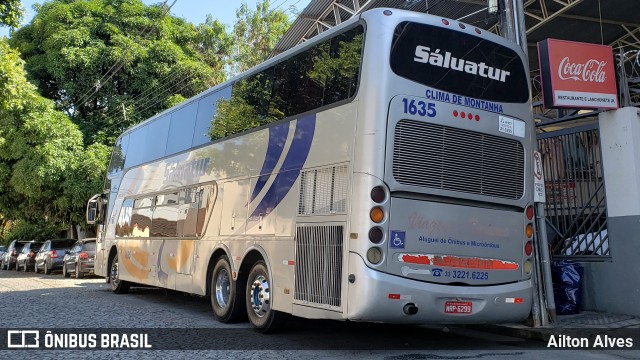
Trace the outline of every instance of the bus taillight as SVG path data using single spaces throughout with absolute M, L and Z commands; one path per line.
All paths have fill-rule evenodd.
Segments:
M 531 205 L 526 208 L 526 216 L 528 220 L 532 220 L 534 216 L 534 209 Z
M 370 241 L 375 244 L 378 244 L 382 242 L 384 235 L 383 230 L 379 227 L 375 227 L 370 229 L 368 236 Z
M 386 198 L 386 194 L 384 189 L 380 186 L 377 186 L 372 189 L 371 194 L 371 198 L 374 202 L 379 203 L 380 203 L 384 202 Z
M 381 262 L 383 257 L 381 249 L 377 247 L 371 247 L 367 252 L 367 260 L 372 264 L 377 264 Z
M 526 256 L 531 256 L 533 250 L 533 246 L 531 241 L 528 241 L 525 245 L 524 249 L 525 251 Z

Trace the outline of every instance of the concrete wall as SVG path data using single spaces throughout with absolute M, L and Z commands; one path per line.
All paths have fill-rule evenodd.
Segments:
M 602 158 L 608 216 L 608 231 L 611 261 L 602 263 L 583 263 L 585 270 L 583 282 L 583 309 L 640 316 L 640 108 L 628 107 L 612 111 L 601 113 L 599 118 Z

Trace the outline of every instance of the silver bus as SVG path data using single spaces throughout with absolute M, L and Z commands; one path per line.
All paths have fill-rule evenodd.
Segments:
M 98 224 L 95 273 L 107 278 L 114 293 L 126 293 L 131 284 L 146 284 L 209 297 L 216 319 L 229 323 L 247 317 L 254 328 L 265 333 L 281 326 L 288 315 L 310 318 L 397 323 L 493 323 L 523 320 L 530 314 L 533 222 L 532 147 L 534 140 L 527 65 L 522 50 L 501 37 L 458 21 L 395 9 L 375 9 L 363 13 L 242 74 L 126 130 L 116 141 L 103 191 L 88 202 L 87 220 Z

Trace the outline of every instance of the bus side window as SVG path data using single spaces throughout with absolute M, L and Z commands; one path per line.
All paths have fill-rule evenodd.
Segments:
M 152 224 L 153 207 L 155 204 L 155 195 L 150 197 L 141 198 L 135 200 L 131 219 L 131 224 L 132 228 L 130 236 L 135 237 L 149 237 Z
M 205 225 L 209 216 L 210 211 L 212 210 L 213 204 L 215 200 L 215 184 L 208 184 L 198 188 L 197 197 L 198 212 L 197 219 L 197 223 L 196 232 L 197 236 L 202 236 L 205 229 Z
M 196 193 L 196 188 L 190 188 L 180 190 L 178 215 L 177 226 L 177 237 L 195 237 L 196 235 L 197 212 Z
M 132 216 L 133 199 L 125 199 L 123 202 L 115 229 L 116 237 L 127 237 L 131 236 L 132 230 L 131 220 Z
M 178 202 L 179 196 L 179 192 L 172 193 L 169 193 L 157 195 L 156 200 L 156 206 L 153 212 L 153 216 L 150 235 L 154 237 L 173 237 L 177 236 L 177 227 L 179 208 Z

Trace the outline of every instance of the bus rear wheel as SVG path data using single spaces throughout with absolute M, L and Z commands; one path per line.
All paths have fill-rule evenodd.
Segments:
M 118 259 L 118 255 L 116 254 L 112 261 L 111 265 L 110 274 L 110 283 L 112 292 L 119 294 L 124 294 L 129 292 L 130 285 L 127 281 L 121 280 L 119 278 Z
M 271 283 L 266 265 L 263 261 L 258 261 L 253 266 L 249 274 L 246 289 L 246 305 L 248 317 L 250 322 L 254 327 L 256 331 L 263 333 L 268 333 L 276 331 L 283 327 L 288 317 L 288 314 L 273 310 L 272 305 L 273 295 L 271 287 Z
M 212 273 L 210 286 L 211 292 L 211 303 L 215 318 L 219 321 L 225 323 L 235 322 L 241 320 L 244 311 L 243 296 L 237 294 L 237 289 L 244 289 L 244 284 L 237 281 L 233 281 L 230 263 L 227 256 L 221 256 L 216 263 Z

